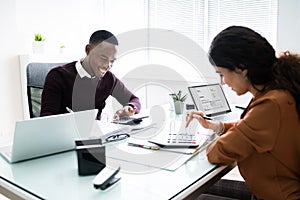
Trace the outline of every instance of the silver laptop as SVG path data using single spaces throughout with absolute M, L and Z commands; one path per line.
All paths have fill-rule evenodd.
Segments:
M 217 83 L 216 84 L 212 84 L 193 86 L 188 87 L 188 89 L 194 103 L 196 109 L 200 111 L 204 112 L 205 115 L 215 120 L 224 121 L 228 121 L 235 120 L 239 118 L 239 114 L 231 111 L 231 109 L 227 99 L 225 95 L 221 85 Z
M 68 113 L 66 114 L 54 115 L 50 116 L 35 118 L 30 119 L 21 121 L 17 121 L 15 125 L 14 137 L 12 146 L 1 153 L 1 155 L 5 158 L 11 163 L 43 156 L 75 149 L 75 140 L 83 135 L 79 133 L 79 129 L 83 130 L 80 124 L 80 120 L 75 120 L 77 117 L 77 113 Z M 87 115 L 83 111 L 78 114 L 80 119 L 82 115 Z M 88 115 L 95 115 L 93 111 L 88 111 Z

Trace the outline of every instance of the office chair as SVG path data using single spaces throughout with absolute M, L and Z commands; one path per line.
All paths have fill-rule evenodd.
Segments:
M 27 66 L 26 70 L 27 84 L 27 90 L 28 102 L 29 108 L 30 118 L 38 117 L 40 116 L 41 98 L 43 88 L 45 80 L 45 78 L 48 72 L 53 68 L 59 66 L 66 64 L 64 63 L 29 63 Z

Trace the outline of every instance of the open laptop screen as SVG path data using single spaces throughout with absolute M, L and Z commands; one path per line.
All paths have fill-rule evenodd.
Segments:
M 206 85 L 192 86 L 188 87 L 191 96 L 197 110 L 199 110 L 205 113 L 205 115 L 209 116 L 213 116 L 226 113 L 231 112 L 231 110 L 223 90 L 220 84 L 208 84 L 210 85 Z

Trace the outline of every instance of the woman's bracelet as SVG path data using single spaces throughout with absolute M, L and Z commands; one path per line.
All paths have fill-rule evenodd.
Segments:
M 211 122 L 211 125 L 209 125 L 209 128 L 213 130 L 213 132 L 217 134 L 217 135 L 221 135 L 224 131 L 225 128 L 223 123 L 220 121 L 216 122 Z

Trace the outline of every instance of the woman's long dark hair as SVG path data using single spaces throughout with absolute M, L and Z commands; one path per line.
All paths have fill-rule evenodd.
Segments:
M 246 27 L 238 26 L 231 26 L 222 31 L 216 36 L 212 42 L 208 53 L 211 64 L 215 66 L 226 68 L 230 70 L 235 70 L 236 68 L 248 70 L 247 77 L 255 89 L 259 85 L 265 87 L 259 92 L 262 92 L 273 89 L 284 89 L 289 91 L 295 99 L 299 118 L 300 118 L 300 56 L 296 54 L 292 54 L 288 52 L 283 53 L 277 58 L 275 54 L 275 51 L 268 41 L 258 33 Z

